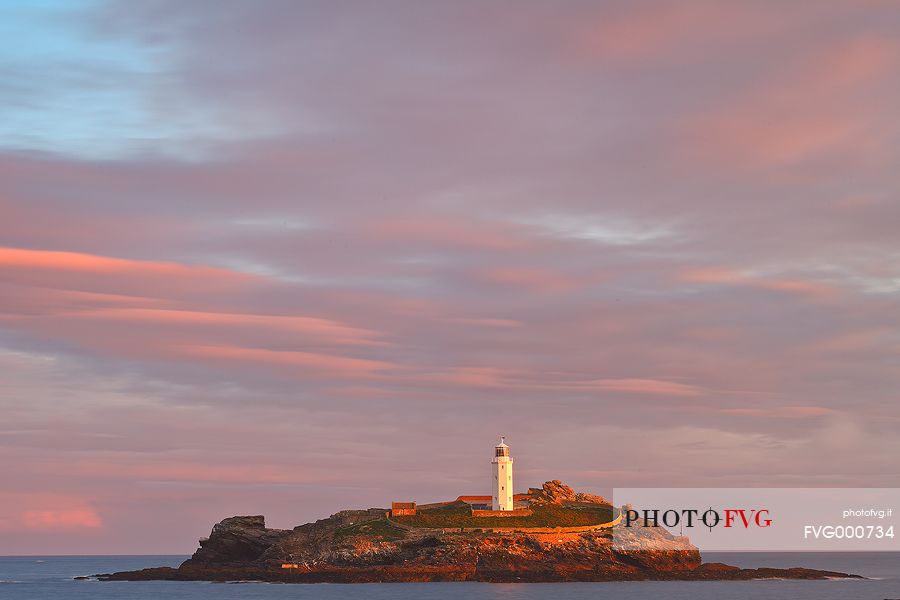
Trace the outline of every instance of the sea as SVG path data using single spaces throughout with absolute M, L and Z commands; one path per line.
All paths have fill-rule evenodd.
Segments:
M 245 582 L 216 583 L 198 582 L 109 582 L 74 580 L 76 576 L 160 566 L 177 566 L 188 556 L 0 556 L 0 600 L 110 600 L 114 599 L 163 600 L 295 599 L 328 600 L 354 598 L 370 600 L 461 600 L 470 599 L 525 600 L 550 598 L 556 600 L 630 599 L 635 600 L 864 600 L 900 599 L 900 552 L 813 553 L 757 553 L 704 553 L 705 562 L 722 562 L 748 568 L 798 566 L 859 574 L 869 579 L 812 581 L 770 580 L 726 582 L 646 582 L 507 584 L 471 583 L 331 584 L 277 584 Z

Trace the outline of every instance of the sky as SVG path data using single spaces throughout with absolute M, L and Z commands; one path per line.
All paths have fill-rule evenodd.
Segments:
M 596 494 L 618 487 L 900 487 L 900 3 L 887 0 L 498 2 L 150 0 L 138 3 L 38 0 L 0 6 L 0 554 L 190 553 L 215 522 L 235 514 L 266 514 L 268 525 L 286 528 L 348 509 L 488 493 L 492 447 L 504 434 L 513 451 L 517 492 L 555 478 Z

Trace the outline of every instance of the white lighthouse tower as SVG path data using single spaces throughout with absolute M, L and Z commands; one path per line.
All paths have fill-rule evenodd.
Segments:
M 509 447 L 505 442 L 505 438 L 501 436 L 501 443 L 495 447 L 495 452 L 492 462 L 493 481 L 492 502 L 492 511 L 510 511 L 514 509 L 513 492 L 513 459 L 510 455 Z

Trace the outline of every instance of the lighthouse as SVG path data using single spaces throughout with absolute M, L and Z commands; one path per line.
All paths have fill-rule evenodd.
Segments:
M 492 460 L 493 487 L 492 496 L 492 511 L 510 511 L 514 509 L 513 494 L 513 461 L 509 451 L 509 447 L 505 442 L 505 438 L 501 437 L 500 443 L 495 447 L 494 456 Z

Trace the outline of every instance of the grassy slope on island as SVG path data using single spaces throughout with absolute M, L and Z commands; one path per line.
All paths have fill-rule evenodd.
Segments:
M 406 538 L 407 534 L 404 530 L 393 525 L 383 518 L 377 519 L 367 520 L 354 524 L 341 527 L 334 531 L 334 540 L 339 542 L 352 537 L 361 536 L 380 541 L 398 541 Z
M 398 523 L 414 527 L 437 528 L 448 528 L 539 527 L 544 528 L 590 526 L 608 522 L 615 517 L 613 509 L 610 505 L 561 505 L 553 504 L 532 506 L 533 514 L 526 516 L 500 517 L 475 517 L 471 515 L 469 506 L 463 502 L 457 501 L 438 507 L 421 510 L 415 515 L 399 516 L 391 518 Z

